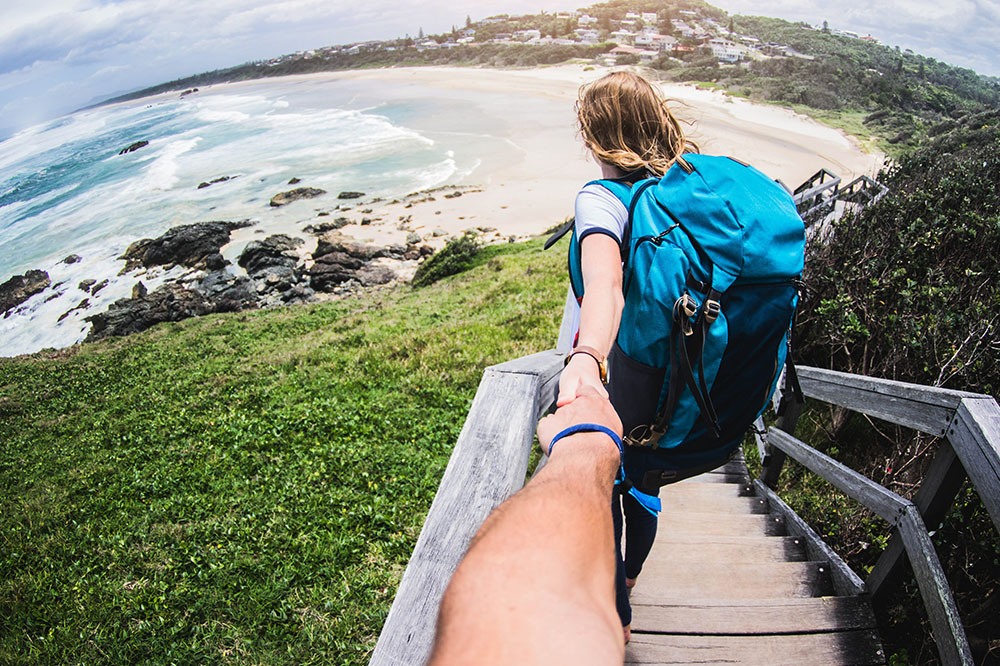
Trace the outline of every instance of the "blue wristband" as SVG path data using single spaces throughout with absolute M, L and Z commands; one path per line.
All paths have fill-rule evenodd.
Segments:
M 556 434 L 551 441 L 548 455 L 550 456 L 555 445 L 560 439 L 573 434 L 584 432 L 600 432 L 609 436 L 616 445 L 619 451 L 620 457 L 623 457 L 623 444 L 621 438 L 612 430 L 602 425 L 590 423 L 581 423 L 569 427 Z

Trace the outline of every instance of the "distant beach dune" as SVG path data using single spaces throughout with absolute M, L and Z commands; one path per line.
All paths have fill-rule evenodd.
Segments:
M 314 74 L 303 77 L 316 81 L 346 79 L 410 83 L 429 88 L 439 88 L 444 96 L 461 90 L 507 93 L 560 102 L 537 107 L 548 112 L 534 115 L 528 108 L 519 111 L 502 124 L 508 141 L 518 147 L 519 159 L 494 166 L 486 159 L 482 167 L 458 184 L 482 186 L 482 190 L 446 200 L 438 194 L 434 200 L 396 211 L 398 205 L 382 205 L 374 214 L 383 216 L 387 224 L 345 228 L 346 232 L 380 242 L 400 242 L 406 235 L 391 224 L 400 214 L 412 215 L 410 227 L 420 232 L 437 229 L 453 234 L 468 228 L 483 227 L 496 228 L 497 235 L 521 238 L 534 235 L 571 215 L 575 193 L 586 181 L 599 177 L 599 171 L 582 146 L 575 127 L 574 104 L 581 86 L 607 73 L 609 69 L 566 65 L 524 70 L 435 67 L 376 69 Z M 794 187 L 823 167 L 849 180 L 861 174 L 874 175 L 883 163 L 883 155 L 864 152 L 853 138 L 784 107 L 760 104 L 687 85 L 663 83 L 663 89 L 678 116 L 691 123 L 689 132 L 704 153 L 731 155 Z

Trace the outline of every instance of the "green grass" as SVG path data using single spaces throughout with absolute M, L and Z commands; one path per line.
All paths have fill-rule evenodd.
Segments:
M 408 287 L 333 303 L 190 319 L 125 338 L 0 362 L 0 664 L 366 664 L 484 367 L 553 346 L 565 293 L 564 248 L 541 253 L 540 242 L 485 249 L 472 270 L 418 291 Z

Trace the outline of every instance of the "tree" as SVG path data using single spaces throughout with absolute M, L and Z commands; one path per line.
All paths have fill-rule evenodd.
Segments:
M 418 31 L 418 39 L 424 39 L 425 36 L 422 27 L 420 27 Z
M 469 29 L 472 25 L 471 17 L 468 14 L 465 20 L 465 27 Z
M 728 32 L 731 36 L 732 35 L 734 31 L 734 21 L 731 17 L 729 23 L 728 28 Z
M 824 19 L 823 24 L 823 32 L 825 33 L 830 33 L 828 21 Z

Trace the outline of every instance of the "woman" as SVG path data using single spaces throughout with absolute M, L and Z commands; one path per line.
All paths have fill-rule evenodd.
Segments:
M 640 76 L 629 72 L 615 72 L 599 79 L 582 90 L 577 106 L 578 123 L 584 143 L 600 166 L 602 178 L 632 184 L 644 178 L 661 176 L 687 152 L 697 152 L 697 146 L 688 140 L 657 89 Z M 621 200 L 600 184 L 590 183 L 578 193 L 575 206 L 575 233 L 580 244 L 584 294 L 581 304 L 577 343 L 560 378 L 558 406 L 566 405 L 588 386 L 607 396 L 602 379 L 606 371 L 605 363 L 617 335 L 623 303 L 622 284 L 621 244 L 629 213 Z M 631 495 L 615 491 L 612 505 L 616 537 L 616 547 L 620 547 L 624 513 L 626 552 L 623 560 L 619 551 L 616 590 L 616 603 L 627 641 L 630 633 L 631 611 L 626 593 L 635 583 L 655 537 L 657 515 L 643 506 Z M 632 470 L 643 469 L 649 453 L 626 450 L 625 465 L 630 478 L 635 479 Z M 640 481 L 640 491 L 655 495 L 659 486 L 643 487 Z

